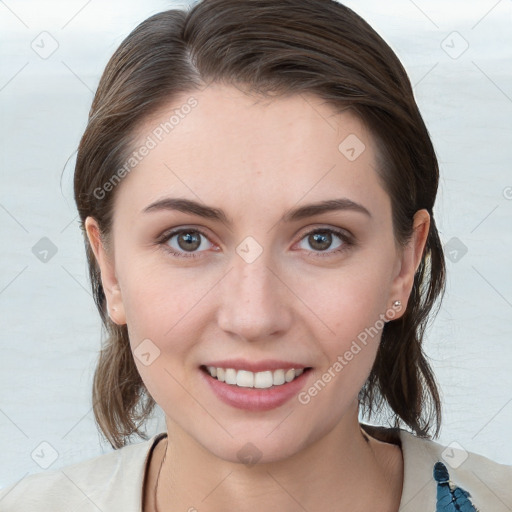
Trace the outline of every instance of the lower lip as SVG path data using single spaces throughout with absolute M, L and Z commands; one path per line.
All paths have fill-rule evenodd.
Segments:
M 267 411 L 279 407 L 298 394 L 301 389 L 304 385 L 309 373 L 309 368 L 292 381 L 279 386 L 274 386 L 270 388 L 262 389 L 240 387 L 222 382 L 210 376 L 207 372 L 200 370 L 202 376 L 213 391 L 220 400 L 229 405 L 236 408 L 252 411 Z

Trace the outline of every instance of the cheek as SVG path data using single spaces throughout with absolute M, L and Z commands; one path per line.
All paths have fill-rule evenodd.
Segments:
M 200 303 L 212 286 L 207 278 L 198 279 L 198 272 L 190 269 L 171 269 L 164 265 L 158 264 L 150 265 L 146 264 L 135 266 L 135 270 L 125 269 L 127 278 L 123 280 L 123 303 L 125 308 L 126 320 L 134 335 L 133 342 L 138 341 L 134 338 L 148 338 L 157 340 L 172 339 L 179 332 L 183 325 L 191 323 L 200 310 Z
M 191 351 L 197 340 L 197 333 L 192 329 L 186 329 L 194 322 L 191 303 L 193 298 L 189 301 L 185 300 L 182 294 L 176 294 L 161 281 L 146 280 L 143 287 L 133 289 L 126 303 L 126 317 L 131 348 L 138 371 L 150 395 L 168 415 L 173 415 L 172 411 L 183 412 L 177 404 L 187 404 L 191 400 L 186 389 L 193 389 L 193 376 L 188 370 Z
M 375 331 L 381 331 L 384 325 L 383 319 L 389 304 L 389 292 L 392 280 L 388 267 L 376 263 L 362 262 L 357 265 L 353 265 L 327 272 L 323 271 L 312 276 L 307 282 L 303 281 L 299 292 L 300 296 L 306 297 L 305 302 L 311 307 L 311 315 L 317 316 L 318 334 L 322 330 L 324 339 L 326 344 L 325 349 L 331 355 L 347 348 L 354 339 L 365 339 L 365 333 L 372 332 L 374 336 L 368 336 L 368 342 L 381 336 L 375 336 Z
M 386 311 L 386 280 L 377 279 L 377 273 L 372 276 L 368 272 L 363 280 L 362 274 L 343 275 L 333 282 L 333 287 L 329 293 L 321 293 L 317 286 L 311 296 L 312 304 L 316 304 L 316 311 L 329 330 L 317 320 L 316 339 L 324 355 L 322 364 L 316 370 L 310 386 L 302 391 L 298 398 L 300 403 L 308 407 L 312 417 L 325 417 L 326 424 L 337 420 L 357 398 L 372 369 L 379 345 L 384 322 L 384 315 Z
M 136 365 L 140 375 L 153 398 L 160 404 L 171 403 L 185 399 L 180 394 L 180 388 L 176 381 L 186 386 L 188 376 L 185 369 L 190 351 L 197 339 L 197 333 L 189 327 L 196 324 L 194 316 L 202 313 L 198 303 L 207 290 L 205 285 L 183 277 L 180 273 L 161 270 L 154 266 L 149 270 L 139 265 L 137 272 L 133 271 L 128 274 L 129 278 L 123 282 L 122 292 L 130 343 Z

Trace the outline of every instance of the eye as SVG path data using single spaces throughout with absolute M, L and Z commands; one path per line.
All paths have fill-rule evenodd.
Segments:
M 196 228 L 182 228 L 164 234 L 158 241 L 164 248 L 167 251 L 177 257 L 194 258 L 200 256 L 194 252 L 203 252 L 198 250 L 200 249 L 205 250 L 210 248 L 208 244 L 212 245 L 206 234 Z
M 179 258 L 195 258 L 200 257 L 200 253 L 211 248 L 213 245 L 209 240 L 208 236 L 202 231 L 196 228 L 180 228 L 163 234 L 157 242 L 160 245 L 168 252 Z M 342 252 L 349 249 L 354 243 L 353 239 L 347 232 L 330 228 L 321 228 L 306 233 L 302 238 L 300 243 L 306 242 L 313 250 L 305 248 L 308 252 L 313 252 L 315 257 L 322 257 L 331 256 Z M 337 244 L 332 248 L 332 244 L 338 240 Z
M 354 245 L 353 239 L 344 231 L 327 228 L 321 228 L 309 232 L 301 239 L 301 243 L 306 242 L 313 250 L 314 255 L 320 257 L 331 256 L 342 252 Z M 332 248 L 333 241 L 335 242 L 337 238 L 340 241 Z M 327 251 L 328 248 L 335 249 Z

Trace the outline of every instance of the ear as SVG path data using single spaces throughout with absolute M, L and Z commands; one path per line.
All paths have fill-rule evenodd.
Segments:
M 407 308 L 407 304 L 414 282 L 415 273 L 420 264 L 428 235 L 430 224 L 430 216 L 427 210 L 423 209 L 416 212 L 413 219 L 413 232 L 410 240 L 406 246 L 402 249 L 398 265 L 398 272 L 393 281 L 389 299 L 392 305 L 397 299 L 401 302 L 401 308 L 396 313 L 395 319 L 401 317 Z
M 108 253 L 101 239 L 99 226 L 94 218 L 89 216 L 86 219 L 84 224 L 88 239 L 100 269 L 102 286 L 107 300 L 107 311 L 112 321 L 118 325 L 122 325 L 126 324 L 125 312 L 120 287 L 115 274 L 115 268 L 113 260 L 113 256 Z

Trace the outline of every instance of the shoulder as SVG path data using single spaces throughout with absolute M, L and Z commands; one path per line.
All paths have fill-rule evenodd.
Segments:
M 0 509 L 4 512 L 12 512 L 22 510 L 26 512 L 40 512 L 44 511 L 61 512 L 72 510 L 88 511 L 109 510 L 118 509 L 126 512 L 139 511 L 142 497 L 142 486 L 147 458 L 151 448 L 166 433 L 160 433 L 146 441 L 130 445 L 106 454 L 72 465 L 60 469 L 30 475 L 0 491 Z
M 438 500 L 466 500 L 473 505 L 473 510 L 491 510 L 495 512 L 504 512 L 512 510 L 512 466 L 500 464 L 476 453 L 469 452 L 457 443 L 445 446 L 429 439 L 419 438 L 401 429 L 400 437 L 404 462 L 404 484 L 400 512 L 418 510 L 417 505 L 427 506 L 434 511 Z M 434 467 L 438 469 L 434 477 Z

